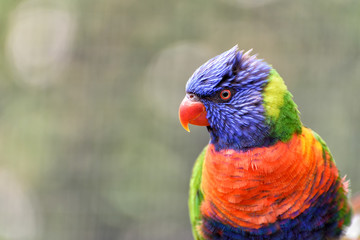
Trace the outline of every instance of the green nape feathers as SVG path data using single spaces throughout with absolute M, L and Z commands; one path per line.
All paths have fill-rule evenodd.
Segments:
M 263 104 L 266 111 L 267 118 L 267 122 L 270 126 L 271 131 L 270 135 L 274 138 L 283 141 L 288 141 L 291 137 L 293 133 L 301 133 L 302 124 L 299 117 L 299 112 L 296 105 L 292 99 L 292 95 L 288 90 L 282 79 L 275 69 L 271 69 L 269 77 L 269 81 L 266 86 L 263 94 L 264 98 L 264 102 Z

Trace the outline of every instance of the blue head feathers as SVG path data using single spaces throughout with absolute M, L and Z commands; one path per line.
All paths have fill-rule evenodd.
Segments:
M 186 92 L 195 94 L 205 106 L 207 112 L 207 116 L 210 126 L 208 127 L 211 137 L 211 141 L 218 150 L 228 148 L 242 150 L 253 147 L 268 145 L 274 141 L 269 136 L 270 128 L 266 122 L 265 111 L 263 105 L 263 98 L 262 93 L 265 85 L 266 85 L 271 68 L 267 63 L 252 56 L 247 52 L 239 51 L 237 45 L 231 49 L 213 58 L 197 69 L 187 83 L 186 88 Z M 229 90 L 231 97 L 225 100 L 220 96 L 223 90 Z

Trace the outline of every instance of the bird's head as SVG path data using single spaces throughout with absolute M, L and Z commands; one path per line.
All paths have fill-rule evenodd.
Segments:
M 179 115 L 182 126 L 189 132 L 188 123 L 207 127 L 211 136 L 211 141 L 218 150 L 229 148 L 242 150 L 254 147 L 270 145 L 283 137 L 287 127 L 280 118 L 289 111 L 297 115 L 290 121 L 298 130 L 301 125 L 296 107 L 282 79 L 270 65 L 247 52 L 239 51 L 237 45 L 231 49 L 211 59 L 196 70 L 186 84 L 186 95 L 180 106 Z

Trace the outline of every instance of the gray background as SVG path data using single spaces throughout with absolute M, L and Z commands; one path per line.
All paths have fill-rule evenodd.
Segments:
M 193 162 L 209 138 L 205 128 L 192 126 L 190 135 L 178 123 L 177 111 L 184 94 L 185 83 L 195 69 L 208 59 L 238 44 L 240 48 L 247 50 L 251 48 L 281 73 L 300 110 L 302 121 L 321 135 L 328 144 L 342 173 L 350 179 L 353 192 L 360 192 L 359 161 L 360 121 L 360 1 L 352 0 L 293 1 L 279 0 L 184 0 L 180 1 L 158 0 L 137 1 L 131 0 L 23 0 L 1 0 L 0 5 L 0 239 L 13 240 L 43 239 L 48 240 L 83 240 L 192 239 L 187 210 L 188 183 Z

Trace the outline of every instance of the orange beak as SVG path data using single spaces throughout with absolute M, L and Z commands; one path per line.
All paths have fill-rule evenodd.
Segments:
M 179 110 L 179 116 L 180 122 L 183 127 L 186 131 L 190 132 L 188 124 L 190 123 L 191 124 L 201 126 L 209 126 L 209 123 L 206 117 L 207 113 L 204 104 L 199 101 L 196 98 L 193 94 L 187 94 L 184 98 L 180 105 Z

